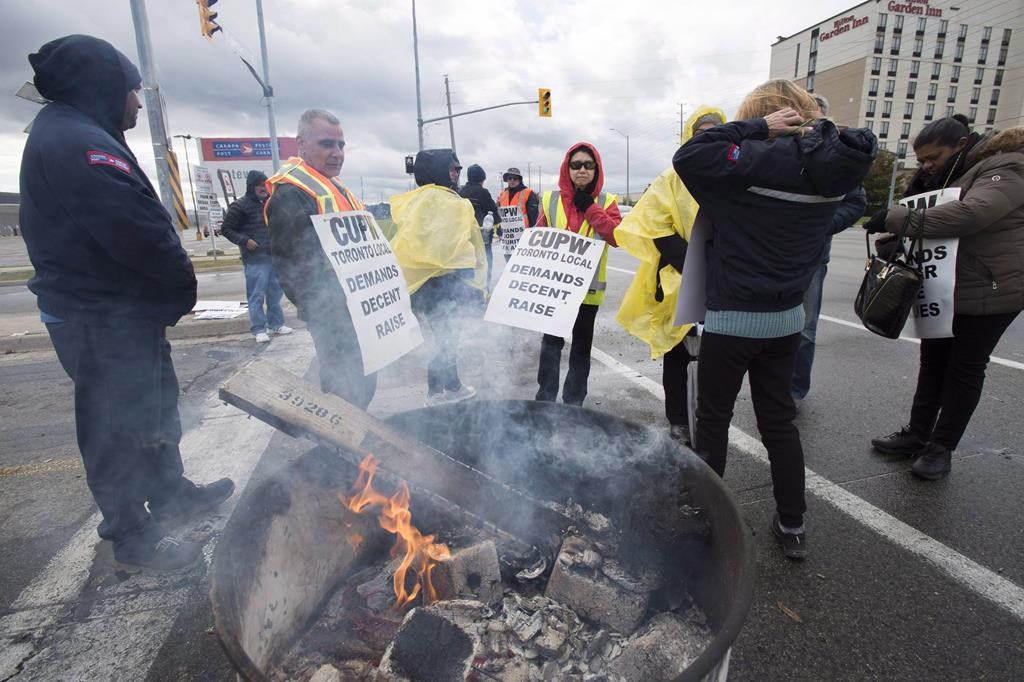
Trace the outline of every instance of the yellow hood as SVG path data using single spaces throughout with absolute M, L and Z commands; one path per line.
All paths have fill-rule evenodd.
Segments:
M 700 105 L 695 110 L 687 119 L 680 142 L 681 145 L 693 137 L 694 132 L 693 128 L 697 121 L 702 117 L 708 115 L 717 115 L 722 123 L 728 122 L 724 111 L 717 107 L 706 105 Z

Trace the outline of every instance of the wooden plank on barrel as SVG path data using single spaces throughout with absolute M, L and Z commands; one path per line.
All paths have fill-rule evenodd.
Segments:
M 399 431 L 333 394 L 325 394 L 299 377 L 263 359 L 256 359 L 228 380 L 219 391 L 220 398 L 294 437 L 302 437 L 337 448 L 340 455 L 357 466 L 370 453 L 378 460 L 380 469 L 415 486 L 433 492 L 468 512 L 517 537 L 525 537 L 524 532 L 535 538 L 558 538 L 574 521 L 553 503 L 540 501 L 452 458 Z

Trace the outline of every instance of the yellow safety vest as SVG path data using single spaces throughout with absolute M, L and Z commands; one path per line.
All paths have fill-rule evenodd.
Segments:
M 567 215 L 560 199 L 560 191 L 554 190 L 544 191 L 541 209 L 545 215 L 547 226 L 561 229 L 568 229 Z M 607 280 L 606 272 L 608 247 L 604 244 L 598 269 L 595 274 L 583 303 L 593 305 L 600 305 L 603 301 L 605 293 Z M 596 203 L 605 209 L 617 202 L 617 195 L 601 192 L 596 199 Z M 596 232 L 585 218 L 579 230 L 580 235 L 604 241 L 602 236 Z
M 327 178 L 307 164 L 300 157 L 291 157 L 283 164 L 277 173 L 267 180 L 267 188 L 271 198 L 277 186 L 283 183 L 294 185 L 308 194 L 316 200 L 319 214 L 324 214 L 356 210 L 365 210 L 363 204 L 343 186 L 337 178 Z M 266 221 L 266 212 L 270 199 L 264 204 L 264 216 Z

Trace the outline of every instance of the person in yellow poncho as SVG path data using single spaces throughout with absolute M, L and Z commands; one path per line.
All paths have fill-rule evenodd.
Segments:
M 690 417 L 687 401 L 687 365 L 693 359 L 682 341 L 693 325 L 674 326 L 674 318 L 681 282 L 681 272 L 687 244 L 698 207 L 673 168 L 669 168 L 657 177 L 615 231 L 618 245 L 640 260 L 637 271 L 615 318 L 629 333 L 650 344 L 652 360 L 664 354 L 663 375 L 666 417 L 670 423 L 670 436 L 679 442 L 690 443 Z M 686 122 L 681 143 L 707 129 L 726 122 L 725 112 L 715 107 L 701 106 L 696 109 Z
M 475 388 L 462 384 L 457 367 L 458 327 L 460 314 L 482 306 L 486 285 L 487 263 L 484 247 L 472 204 L 455 192 L 461 167 L 452 149 L 421 150 L 414 161 L 414 176 L 419 188 L 391 198 L 392 217 L 397 229 L 391 245 L 408 285 L 413 311 L 430 326 L 433 348 L 427 371 L 428 405 L 459 402 L 476 396 Z

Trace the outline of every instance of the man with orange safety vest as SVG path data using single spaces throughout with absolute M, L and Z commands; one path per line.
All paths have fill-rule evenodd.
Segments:
M 503 175 L 502 179 L 508 186 L 500 193 L 497 204 L 500 221 L 497 233 L 501 238 L 501 245 L 506 262 L 509 260 L 525 228 L 536 226 L 539 214 L 539 202 L 537 194 L 524 184 L 520 169 L 511 166 Z
M 270 231 L 273 266 L 285 295 L 296 306 L 299 319 L 304 320 L 313 339 L 320 367 L 320 388 L 365 409 L 373 399 L 377 382 L 375 374 L 365 375 L 359 344 L 343 291 L 312 224 L 310 216 L 338 212 L 364 210 L 362 203 L 337 179 L 345 159 L 345 139 L 338 118 L 327 110 L 311 109 L 303 113 L 299 120 L 297 136 L 299 156 L 288 159 L 266 184 L 270 195 L 265 206 L 265 215 Z

